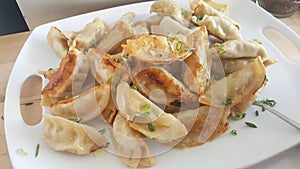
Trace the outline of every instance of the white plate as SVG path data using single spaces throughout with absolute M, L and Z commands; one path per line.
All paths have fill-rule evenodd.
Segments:
M 117 19 L 123 14 L 128 11 L 134 11 L 137 13 L 144 13 L 148 11 L 152 2 L 143 3 L 109 9 L 95 12 L 73 17 L 43 25 L 37 28 L 32 32 L 21 51 L 13 69 L 7 87 L 4 112 L 5 112 L 5 129 L 9 154 L 14 168 L 52 168 L 82 168 L 86 167 L 91 168 L 126 168 L 115 155 L 107 154 L 101 158 L 94 157 L 93 154 L 85 156 L 78 156 L 54 151 L 42 140 L 41 133 L 42 123 L 35 126 L 27 126 L 22 120 L 19 107 L 19 97 L 22 84 L 29 75 L 36 74 L 38 69 L 46 69 L 57 66 L 59 61 L 47 44 L 46 39 L 46 35 L 51 25 L 55 26 L 65 31 L 77 31 L 81 29 L 96 16 L 101 18 L 110 23 Z M 157 163 L 153 168 L 158 168 L 162 169 L 170 168 L 174 169 L 191 168 L 244 168 L 260 162 L 277 154 L 299 143 L 300 139 L 299 131 L 288 125 L 267 112 L 261 113 L 259 117 L 255 117 L 254 113 L 258 108 L 250 106 L 246 118 L 240 121 L 231 122 L 231 127 L 226 133 L 213 141 L 197 147 L 180 150 L 174 149 L 156 157 Z M 269 26 L 276 28 L 287 36 L 297 47 L 300 51 L 300 40 L 298 35 L 251 2 L 247 0 L 234 1 L 230 0 L 223 0 L 223 2 L 228 3 L 231 17 L 240 23 L 242 36 L 247 39 L 259 38 L 264 44 L 270 57 L 275 58 L 279 63 L 268 68 L 267 72 L 269 83 L 265 89 L 261 92 L 260 98 L 274 98 L 278 102 L 277 109 L 285 113 L 296 120 L 300 122 L 300 106 L 299 102 L 300 96 L 300 80 L 299 78 L 300 66 L 290 62 L 262 35 L 262 29 Z M 16 153 L 17 148 L 22 148 L 29 153 L 27 156 L 23 157 Z M 259 127 L 256 129 L 245 126 L 244 121 L 251 121 Z M 37 158 L 34 157 L 36 144 L 40 142 L 40 152 Z M 238 135 L 234 136 L 229 133 L 233 129 L 238 130 Z

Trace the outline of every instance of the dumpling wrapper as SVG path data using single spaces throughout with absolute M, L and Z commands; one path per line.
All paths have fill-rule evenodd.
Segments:
M 187 36 L 188 38 L 188 42 L 187 40 L 188 45 L 193 47 L 194 49 L 193 54 L 183 61 L 186 65 L 186 66 L 183 73 L 183 80 L 186 85 L 192 91 L 199 94 L 203 94 L 206 89 L 209 85 L 212 59 L 211 59 L 208 47 L 209 47 L 209 43 L 207 31 L 205 27 L 204 26 L 200 26 L 199 30 L 198 30 L 191 34 Z
M 151 33 L 156 34 L 158 34 L 170 36 L 181 34 L 184 35 L 192 33 L 192 30 L 191 30 L 186 27 L 185 27 L 170 17 L 168 16 L 164 16 L 160 21 L 160 23 L 156 25 L 151 25 Z M 173 29 L 170 29 L 171 28 Z
M 55 116 L 44 114 L 43 138 L 48 145 L 52 148 L 57 151 L 62 151 L 71 153 L 79 155 L 85 155 L 89 153 L 102 147 L 107 147 L 108 143 L 104 136 L 95 129 L 89 126 L 71 121 L 58 116 Z
M 78 94 L 87 77 L 87 76 L 89 69 L 88 61 L 86 57 L 79 51 L 75 49 L 68 52 L 66 56 L 61 60 L 60 64 L 59 69 L 55 74 L 51 76 L 48 83 L 43 89 L 41 93 L 42 95 L 42 105 L 47 106 L 48 106 L 57 102 L 57 101 L 65 99 L 68 96 L 70 96 Z
M 70 46 L 71 50 L 75 48 L 81 51 L 84 51 L 97 44 L 98 41 L 103 38 L 106 33 L 108 32 L 109 28 L 108 24 L 104 21 L 96 17 L 92 22 L 87 24 L 82 30 L 77 33 L 75 37 Z
M 226 77 L 209 86 L 205 93 L 199 97 L 199 102 L 206 105 L 210 105 L 220 107 L 224 106 L 231 107 L 238 103 L 242 102 L 246 98 L 256 93 L 262 86 L 264 84 L 266 73 L 265 67 L 260 57 L 259 57 L 242 69 L 230 74 Z
M 229 16 L 228 8 L 228 4 L 222 3 L 217 2 L 213 0 L 204 0 L 204 2 L 205 2 L 210 6 L 224 14 L 224 15 Z
M 47 41 L 49 45 L 57 56 L 61 58 L 64 58 L 69 50 L 69 41 L 71 41 L 73 37 L 69 37 L 64 33 L 62 31 L 55 27 L 51 27 L 47 35 Z
M 151 5 L 150 12 L 155 12 L 159 14 L 162 14 L 167 15 L 172 17 L 176 20 L 181 24 L 187 27 L 188 26 L 190 22 L 189 22 L 188 18 L 191 19 L 191 13 L 188 17 L 188 15 L 183 15 L 182 9 L 180 5 L 175 2 L 171 0 L 157 0 Z
M 202 0 L 189 0 L 190 7 L 193 11 L 194 9 L 194 15 L 198 16 L 202 16 L 202 17 L 206 15 L 211 16 L 218 16 L 224 18 L 226 18 L 232 23 L 239 29 L 240 27 L 238 23 L 227 16 L 223 13 L 214 8 Z
M 122 44 L 121 47 L 123 48 L 123 52 L 128 53 L 130 58 L 130 56 L 134 56 L 145 62 L 148 62 L 154 64 L 160 64 L 171 63 L 179 60 L 181 61 L 188 57 L 191 53 L 192 52 L 186 49 L 190 48 L 182 41 L 174 37 L 161 36 L 155 35 L 145 35 L 143 36 L 139 36 L 135 38 L 127 39 L 127 44 Z
M 257 94 L 253 94 L 255 95 L 252 95 L 246 98 L 241 102 L 233 106 L 230 110 L 231 116 L 234 116 L 232 117 L 243 115 L 252 104 L 254 102 L 258 95 Z
M 183 138 L 176 146 L 176 148 L 184 148 L 196 146 L 200 145 L 208 141 L 212 141 L 213 140 L 228 130 L 229 126 L 229 122 L 228 122 L 227 118 L 229 114 L 229 109 L 220 108 L 214 107 L 205 106 L 201 106 L 200 108 L 187 110 L 179 113 L 176 113 L 175 116 L 189 129 L 188 134 L 188 135 Z
M 115 152 L 123 163 L 130 167 L 137 168 L 144 168 L 153 166 L 155 163 L 155 159 L 153 155 L 152 155 L 148 146 L 144 140 L 142 135 L 136 131 L 133 130 L 128 124 L 127 120 L 119 114 L 117 114 L 115 119 L 113 123 L 113 127 L 111 131 L 111 138 L 113 145 L 115 149 Z
M 119 48 L 118 44 L 124 40 L 134 35 L 134 31 L 129 23 L 121 20 L 113 26 L 113 28 L 109 30 L 107 34 L 105 35 L 103 39 L 102 38 L 96 48 L 100 50 L 106 52 L 113 51 L 117 50 L 114 48 Z
M 121 115 L 126 118 L 129 122 L 130 127 L 137 131 L 138 131 L 149 138 L 153 138 L 160 142 L 170 142 L 180 138 L 186 135 L 187 131 L 184 125 L 177 119 L 173 115 L 166 113 L 146 98 L 137 91 L 133 89 L 126 83 L 122 83 L 118 85 L 117 90 L 116 102 Z M 154 131 L 149 130 L 149 125 L 151 125 L 154 127 Z M 150 112 L 145 116 L 144 112 Z M 147 104 L 147 108 L 145 108 L 145 104 Z
M 139 91 L 145 96 L 156 103 L 160 105 L 165 105 L 169 111 L 179 111 L 183 107 L 185 107 L 197 103 L 197 96 L 193 93 L 188 90 L 184 85 L 171 74 L 162 68 L 156 67 L 151 67 L 145 69 L 141 71 L 133 77 L 133 82 L 137 87 Z
M 60 101 L 50 106 L 50 110 L 52 115 L 60 116 L 69 119 L 81 119 L 81 122 L 85 122 L 93 119 L 101 114 L 107 106 L 109 102 L 110 96 L 110 85 L 108 84 L 103 84 L 90 89 L 89 89 L 79 95 L 63 100 Z
M 214 47 L 218 55 L 221 59 L 225 59 L 248 58 L 250 57 L 255 58 L 259 56 L 261 57 L 263 62 L 265 66 L 268 66 L 273 64 L 277 62 L 276 61 L 268 57 L 265 48 L 260 44 L 254 41 L 238 40 L 230 40 L 220 44 L 215 44 Z
M 214 35 L 215 36 L 220 39 L 225 40 L 229 40 L 242 39 L 242 37 L 240 33 L 238 28 L 232 22 L 226 18 L 217 16 L 204 16 L 202 20 L 198 21 L 197 19 L 192 19 L 193 22 L 197 25 L 205 25 L 210 34 Z
M 114 74 L 120 65 L 121 68 L 121 64 L 113 60 L 108 53 L 105 52 L 94 48 L 90 48 L 86 56 L 88 59 L 89 64 L 91 73 L 99 84 L 102 84 L 107 82 Z

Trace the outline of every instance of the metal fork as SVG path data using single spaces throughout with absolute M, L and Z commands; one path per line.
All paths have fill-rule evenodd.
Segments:
M 300 130 L 300 123 L 294 120 L 280 112 L 273 108 L 269 106 L 258 101 L 254 101 L 253 104 L 254 105 L 261 107 L 267 110 L 278 117 L 279 118 L 291 125 L 299 130 Z

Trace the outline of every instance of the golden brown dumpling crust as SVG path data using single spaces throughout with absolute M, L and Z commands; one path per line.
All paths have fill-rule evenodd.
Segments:
M 214 108 L 207 106 L 203 106 L 198 109 L 197 109 L 185 111 L 180 113 L 181 114 L 176 114 L 177 118 L 183 122 L 189 130 L 188 135 L 183 138 L 180 142 L 180 143 L 176 145 L 176 148 L 184 148 L 197 146 L 206 142 L 207 141 L 211 141 L 228 130 L 229 126 L 229 123 L 227 119 L 229 113 L 228 109 L 223 110 L 222 108 Z M 209 114 L 216 116 L 213 118 L 209 118 Z M 189 124 L 193 122 L 195 123 L 191 124 Z

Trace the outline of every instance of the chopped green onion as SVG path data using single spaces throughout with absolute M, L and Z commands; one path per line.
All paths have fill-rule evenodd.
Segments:
M 128 59 L 130 55 L 127 53 L 125 53 L 121 56 L 124 58 Z
M 123 73 L 119 71 L 120 72 L 116 72 L 113 76 L 112 79 L 112 83 L 115 85 L 115 89 L 121 80 L 123 75 Z
M 203 16 L 196 16 L 196 21 L 201 21 L 203 18 Z
M 147 103 L 146 104 L 145 102 L 143 107 L 146 111 L 151 110 L 151 104 Z
M 239 120 L 245 118 L 246 114 L 245 112 L 244 114 L 235 116 L 232 118 L 235 120 Z
M 26 153 L 22 148 L 18 149 L 17 148 L 17 153 L 22 156 L 24 156 L 28 155 L 27 151 Z
M 275 100 L 271 100 L 267 98 L 266 99 L 260 100 L 258 101 L 264 104 L 269 105 L 271 107 L 273 107 L 277 104 Z
M 40 144 L 37 144 L 35 154 L 35 158 L 38 156 L 39 152 Z
M 150 123 L 147 124 L 149 130 L 152 132 L 155 131 L 154 126 Z
M 138 90 L 137 86 L 134 84 L 133 83 L 131 87 L 133 88 L 131 89 Z
M 111 78 L 107 79 L 106 83 L 111 83 L 112 82 L 112 78 L 114 77 L 109 77 Z
M 183 43 L 182 41 L 178 41 L 176 44 L 176 50 L 179 51 L 182 49 Z
M 28 106 L 29 106 L 33 104 L 33 102 L 28 102 L 30 103 L 26 103 L 23 105 Z
M 91 44 L 91 48 L 96 48 L 97 46 L 97 44 L 95 40 L 93 39 L 92 38 Z
M 81 117 L 77 119 L 75 118 L 69 118 L 68 120 L 78 123 L 80 123 L 82 121 L 82 117 Z
M 223 104 L 226 106 L 232 104 L 232 99 L 228 99 L 224 101 Z
M 259 116 L 259 113 L 257 109 L 255 112 L 256 117 L 257 116 Z
M 252 40 L 258 44 L 262 45 L 263 44 L 260 40 L 256 39 L 254 39 Z
M 197 49 L 195 48 L 191 48 L 193 47 L 185 49 L 186 52 L 193 51 Z
M 223 48 L 221 48 L 221 50 L 217 53 L 221 54 L 225 54 L 226 52 L 227 51 Z
M 103 149 L 99 149 L 95 151 L 94 154 L 95 157 L 103 157 L 106 153 Z
M 49 68 L 48 71 L 52 71 L 53 69 L 54 68 Z
M 143 113 L 139 116 L 143 118 L 148 116 L 152 113 L 149 111 L 147 111 Z
M 250 122 L 245 122 L 246 125 L 252 128 L 256 128 L 258 127 L 254 124 Z
M 231 133 L 233 135 L 237 135 L 237 130 L 232 130 Z
M 99 133 L 104 134 L 106 130 L 105 128 L 98 130 Z

